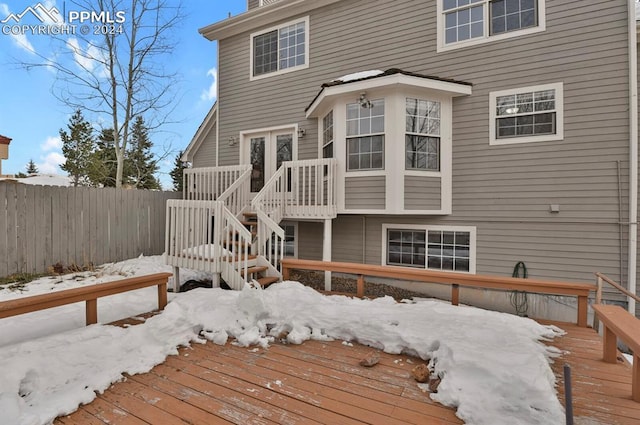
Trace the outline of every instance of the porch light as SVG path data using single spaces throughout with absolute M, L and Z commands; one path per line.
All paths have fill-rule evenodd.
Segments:
M 235 145 L 237 141 L 235 137 L 234 136 L 230 136 L 228 140 L 228 142 L 229 146 L 233 146 Z
M 359 102 L 361 107 L 364 108 L 370 109 L 373 108 L 373 103 L 372 105 L 371 101 L 366 98 L 366 92 L 362 92 L 364 93 L 361 93 L 359 98 L 358 101 Z
M 300 126 L 297 131 L 297 135 L 299 139 L 302 138 L 306 135 L 306 130 L 304 128 L 300 128 Z

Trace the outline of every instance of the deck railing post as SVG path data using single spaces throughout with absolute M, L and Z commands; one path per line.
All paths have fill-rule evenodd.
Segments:
M 588 305 L 588 295 L 578 296 L 578 301 L 577 322 L 578 327 L 587 327 Z
M 595 298 L 595 304 L 601 304 L 602 300 L 602 298 L 603 280 L 601 276 L 597 275 L 597 286 Z M 599 320 L 597 314 L 594 313 L 593 322 L 593 329 L 595 329 L 598 333 L 599 331 Z
M 158 295 L 158 310 L 162 310 L 166 307 L 167 303 L 167 283 L 165 280 L 162 284 L 161 282 L 157 287 Z
M 452 284 L 451 293 L 451 304 L 454 305 L 459 305 L 459 284 Z
M 93 298 L 95 299 L 90 299 L 86 300 L 86 325 L 96 324 L 97 322 L 97 299 Z
M 356 292 L 357 297 L 362 298 L 364 297 L 365 291 L 365 284 L 364 275 L 360 274 L 359 276 L 358 274 L 357 285 L 357 294 Z

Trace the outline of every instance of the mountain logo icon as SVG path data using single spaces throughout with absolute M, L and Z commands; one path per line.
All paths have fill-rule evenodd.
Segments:
M 24 16 L 30 13 L 38 19 L 41 23 L 58 24 L 64 23 L 64 19 L 56 7 L 52 7 L 48 10 L 42 3 L 38 3 L 34 6 L 29 6 L 21 13 L 17 14 L 11 13 L 3 20 L 0 23 L 5 24 L 12 20 L 13 20 L 18 24 Z

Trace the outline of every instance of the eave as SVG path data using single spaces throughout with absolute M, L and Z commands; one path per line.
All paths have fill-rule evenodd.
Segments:
M 473 86 L 469 83 L 408 73 L 398 70 L 392 69 L 379 76 L 370 77 L 350 82 L 340 83 L 331 83 L 323 84 L 322 88 L 306 110 L 306 118 L 318 117 L 317 112 L 322 110 L 321 106 L 342 95 L 353 93 L 358 93 L 369 90 L 394 86 L 401 86 L 427 89 L 446 94 L 452 97 L 471 95 Z
M 217 123 L 217 101 L 212 107 L 197 130 L 190 143 L 185 150 L 181 158 L 181 161 L 186 162 L 192 162 L 194 153 L 199 149 L 210 130 Z
M 199 29 L 198 32 L 211 41 L 220 40 L 249 31 L 251 31 L 278 21 L 285 20 L 303 14 L 307 13 L 315 9 L 336 3 L 341 0 L 281 0 L 274 3 L 252 9 L 239 15 L 234 16 Z

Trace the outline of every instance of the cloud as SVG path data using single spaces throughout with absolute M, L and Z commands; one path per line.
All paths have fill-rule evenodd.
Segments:
M 41 158 L 41 162 L 37 163 L 36 164 L 40 174 L 60 174 L 62 170 L 58 167 L 65 162 L 65 157 L 61 153 L 57 152 L 52 152 Z
M 70 37 L 67 41 L 67 46 L 73 54 L 74 59 L 79 68 L 90 73 L 97 75 L 107 75 L 106 67 L 104 65 L 105 61 L 103 52 L 99 48 L 92 44 L 88 43 L 85 50 L 80 44 L 80 41 L 74 37 Z
M 44 143 L 39 146 L 43 150 L 41 151 L 47 152 L 53 150 L 58 150 L 62 148 L 62 142 L 59 136 L 53 136 L 47 138 Z
M 203 91 L 201 95 L 201 100 L 206 101 L 211 101 L 216 99 L 217 93 L 217 69 L 214 67 L 207 71 L 207 76 L 210 76 L 214 79 L 208 89 Z
M 32 44 L 29 41 L 24 33 L 13 34 L 12 31 L 9 35 L 12 40 L 16 46 L 26 51 L 31 54 L 36 54 L 36 51 Z M 7 17 L 11 12 L 7 4 L 0 3 L 0 13 L 2 17 Z

